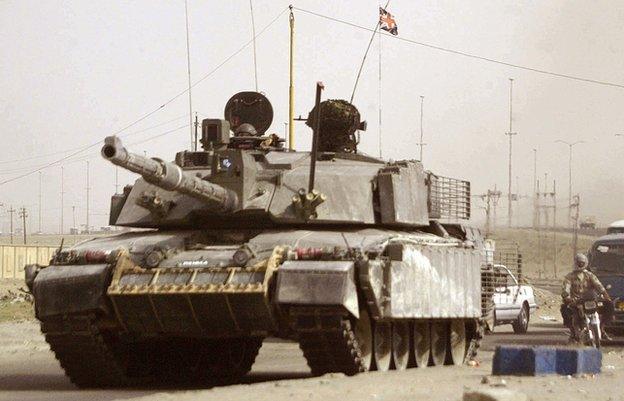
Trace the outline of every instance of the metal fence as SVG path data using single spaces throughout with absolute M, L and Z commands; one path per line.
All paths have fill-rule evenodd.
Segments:
M 0 279 L 24 279 L 24 266 L 27 264 L 32 264 L 36 263 L 44 265 L 48 264 L 57 247 L 29 245 L 0 245 Z

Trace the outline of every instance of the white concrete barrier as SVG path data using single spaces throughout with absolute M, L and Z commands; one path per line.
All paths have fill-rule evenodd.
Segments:
M 48 265 L 51 258 L 57 247 L 32 245 L 0 245 L 0 279 L 24 279 L 24 268 L 26 264 L 32 264 L 37 263 L 43 265 Z

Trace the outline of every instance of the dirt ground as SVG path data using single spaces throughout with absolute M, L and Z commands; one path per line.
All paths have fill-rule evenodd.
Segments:
M 487 336 L 478 356 L 479 366 L 470 366 L 416 369 L 400 372 L 373 372 L 352 377 L 336 374 L 315 377 L 311 376 L 301 352 L 295 343 L 271 340 L 266 340 L 252 371 L 241 384 L 214 388 L 148 388 L 93 390 L 78 390 L 66 378 L 39 332 L 38 324 L 33 320 L 0 323 L 0 400 L 35 400 L 70 401 L 87 399 L 91 401 L 125 399 L 146 401 L 167 400 L 186 401 L 235 400 L 252 399 L 256 401 L 282 400 L 297 401 L 302 400 L 341 401 L 345 399 L 370 400 L 461 400 L 464 391 L 489 389 L 514 391 L 526 394 L 531 400 L 624 400 L 621 384 L 624 380 L 624 341 L 603 348 L 603 373 L 596 376 L 569 377 L 561 376 L 525 377 L 490 377 L 493 350 L 499 344 L 564 345 L 567 339 L 566 333 L 559 322 L 548 319 L 558 317 L 553 308 L 558 296 L 544 291 L 538 297 L 543 301 L 552 301 L 552 305 L 543 306 L 533 317 L 527 335 L 514 335 L 508 326 L 497 327 L 492 335 Z
M 34 318 L 32 299 L 31 295 L 26 292 L 26 286 L 23 280 L 11 279 L 2 279 L 0 282 L 0 322 L 28 320 Z

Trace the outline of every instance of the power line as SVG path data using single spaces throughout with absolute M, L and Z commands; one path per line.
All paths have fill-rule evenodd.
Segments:
M 247 48 L 252 42 L 260 36 L 270 27 L 289 9 L 285 8 L 251 39 L 234 52 L 210 71 L 186 89 L 180 92 L 156 108 L 109 135 L 117 135 L 153 115 L 186 93 L 191 89 L 209 77 L 220 69 L 224 65 L 237 55 Z M 77 155 L 89 149 L 101 144 L 101 140 L 99 140 L 87 146 L 62 158 L 49 163 L 13 178 L 2 181 L 0 181 L 0 186 L 10 183 L 31 175 L 49 167 L 56 165 Z
M 25 158 L 2 161 L 0 161 L 0 164 L 18 163 L 20 162 L 34 160 L 67 153 L 73 151 L 77 150 L 84 149 L 84 146 L 80 146 L 64 150 L 41 155 L 33 156 Z M 185 113 L 184 115 L 163 122 L 149 127 L 144 128 L 140 130 L 120 135 L 121 136 L 127 137 L 148 131 L 152 129 L 157 128 L 170 123 L 187 117 Z M 7 170 L 9 171 L 23 170 L 26 168 L 19 168 L 21 169 Z M 8 171 L 3 169 L 3 173 Z
M 186 124 L 175 128 L 136 142 L 130 143 L 129 146 L 144 143 L 161 137 L 180 130 L 189 126 Z M 74 163 L 93 159 L 99 155 L 99 152 L 94 152 L 75 158 L 76 159 L 62 160 L 64 161 L 63 165 L 73 164 Z M 8 170 L 4 170 L 0 175 L 12 172 L 17 172 L 31 169 L 29 168 L 18 168 L 20 169 Z M 38 167 L 36 167 L 39 171 L 51 166 L 50 164 L 46 164 Z M 4 184 L 6 182 L 1 182 L 0 185 Z M 14 178 L 6 181 L 9 182 Z M 186 114 L 182 117 L 186 118 Z M 62 163 L 59 160 L 58 163 Z M 16 176 L 15 179 L 18 179 Z
M 525 66 L 478 55 L 458 50 L 443 47 L 435 45 L 385 33 L 381 34 L 393 39 L 437 50 L 444 52 L 489 62 L 514 68 L 533 72 L 552 76 L 574 80 L 589 83 L 620 88 L 624 88 L 624 84 L 620 84 L 607 81 L 603 81 L 550 71 L 542 69 Z M 374 32 L 374 30 L 354 23 L 296 7 L 293 8 L 296 10 L 325 19 L 370 32 Z

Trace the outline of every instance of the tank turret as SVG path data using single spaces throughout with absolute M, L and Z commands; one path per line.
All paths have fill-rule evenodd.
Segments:
M 178 165 L 155 158 L 152 159 L 129 152 L 124 148 L 119 138 L 115 136 L 110 136 L 105 139 L 105 143 L 101 151 L 102 156 L 116 165 L 141 175 L 147 182 L 169 191 L 176 191 L 203 201 L 209 208 L 219 212 L 231 212 L 236 210 L 239 205 L 238 196 L 234 192 L 215 184 L 202 179 L 181 169 Z

